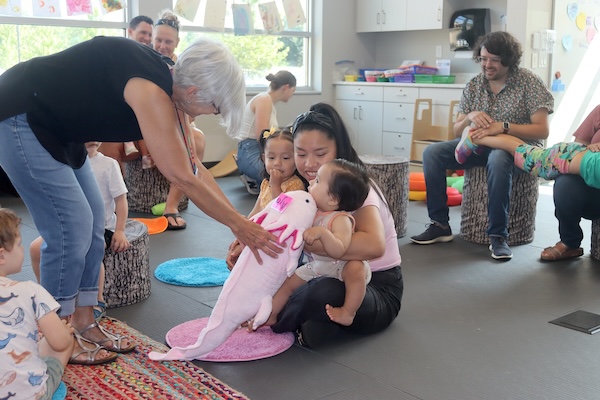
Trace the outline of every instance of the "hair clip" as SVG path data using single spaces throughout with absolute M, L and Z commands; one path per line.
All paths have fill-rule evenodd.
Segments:
M 263 134 L 263 139 L 266 139 L 272 135 L 276 132 L 276 128 L 272 126 L 270 130 L 265 130 Z

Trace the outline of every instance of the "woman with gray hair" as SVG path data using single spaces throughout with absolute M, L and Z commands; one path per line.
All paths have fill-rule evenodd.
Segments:
M 84 143 L 90 141 L 120 142 L 144 139 L 150 151 L 162 155 L 156 159 L 156 166 L 168 180 L 182 189 L 194 204 L 208 215 L 229 227 L 238 239 L 249 246 L 260 263 L 259 249 L 267 256 L 275 257 L 282 251 L 276 243 L 276 237 L 244 217 L 232 206 L 205 167 L 195 162 L 183 124 L 183 115 L 221 114 L 228 132 L 238 132 L 245 103 L 245 85 L 242 71 L 230 52 L 221 43 L 205 39 L 196 42 L 183 52 L 173 67 L 157 52 L 132 40 L 114 37 L 96 37 L 61 52 L 18 64 L 0 76 L 0 163 L 26 205 L 39 232 L 46 240 L 41 259 L 41 283 L 61 305 L 59 316 L 70 319 L 76 333 L 72 363 L 97 364 L 114 359 L 114 352 L 121 353 L 133 350 L 135 346 L 129 339 L 111 334 L 95 323 L 92 308 L 97 302 L 99 268 L 104 254 L 104 210 L 101 196 L 87 157 Z

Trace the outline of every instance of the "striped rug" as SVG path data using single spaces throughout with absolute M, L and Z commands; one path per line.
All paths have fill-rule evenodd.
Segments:
M 149 351 L 154 350 L 165 352 L 169 348 L 155 341 L 116 319 L 106 317 L 101 323 L 108 331 L 125 336 L 139 344 L 134 352 L 120 355 L 116 361 L 105 365 L 92 366 L 68 365 L 63 378 L 67 388 L 66 399 L 151 399 L 155 400 L 164 399 L 248 399 L 248 398 L 212 376 L 190 362 L 184 361 L 156 362 L 146 357 Z

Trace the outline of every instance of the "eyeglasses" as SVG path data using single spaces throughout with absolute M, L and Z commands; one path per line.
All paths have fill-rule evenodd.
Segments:
M 479 56 L 476 58 L 478 63 L 486 63 L 497 64 L 501 63 L 502 59 L 500 58 L 491 58 Z
M 179 25 L 178 21 L 167 19 L 159 19 L 155 24 L 155 26 L 163 25 L 167 25 L 179 31 Z
M 332 120 L 328 116 L 318 112 L 313 111 L 309 111 L 299 115 L 295 120 L 292 126 L 292 133 L 295 133 L 299 126 L 309 124 L 315 124 L 331 132 L 334 132 L 333 124 Z

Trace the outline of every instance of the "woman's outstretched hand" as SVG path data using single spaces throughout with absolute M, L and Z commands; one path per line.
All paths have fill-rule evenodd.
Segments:
M 239 241 L 250 248 L 259 264 L 262 264 L 262 259 L 259 254 L 259 250 L 263 251 L 268 257 L 277 258 L 278 254 L 282 253 L 283 249 L 277 242 L 277 237 L 271 233 L 267 231 L 260 225 L 245 218 L 237 229 L 232 229 L 233 233 Z M 233 264 L 229 267 L 232 268 Z

